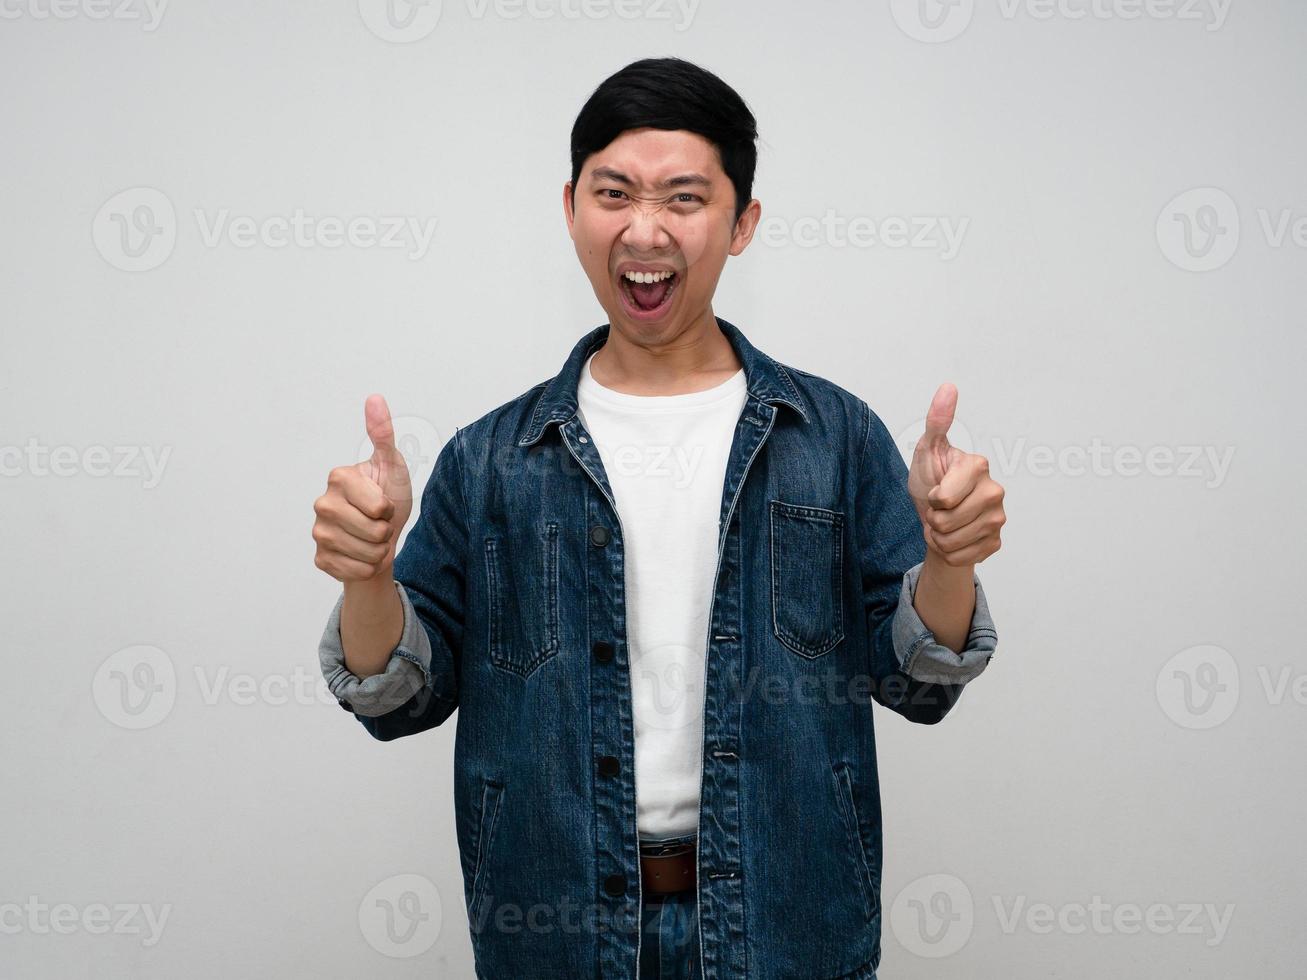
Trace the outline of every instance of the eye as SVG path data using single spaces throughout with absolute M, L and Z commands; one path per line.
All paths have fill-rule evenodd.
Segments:
M 600 190 L 600 194 L 605 196 L 604 199 L 611 200 L 616 200 L 620 197 L 609 197 L 606 195 L 617 195 L 624 196 L 624 192 L 614 188 L 605 188 Z
M 676 195 L 677 203 L 702 203 L 702 199 L 697 195 L 687 192 L 683 192 Z M 682 199 L 689 199 L 687 200 L 680 200 Z

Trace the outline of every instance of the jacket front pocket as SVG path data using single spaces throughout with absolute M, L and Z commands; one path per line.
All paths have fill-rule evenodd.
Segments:
M 827 652 L 844 638 L 842 590 L 844 514 L 827 509 L 772 500 L 770 504 L 770 558 L 771 564 L 773 627 L 776 637 L 794 652 L 809 658 L 815 658 Z
M 475 932 L 479 931 L 481 923 L 480 906 L 486 893 L 489 877 L 490 859 L 499 816 L 504 786 L 502 782 L 486 778 L 483 782 L 472 878 L 469 900 L 469 918 Z
M 871 857 L 867 849 L 866 839 L 859 812 L 855 802 L 855 794 L 849 766 L 843 760 L 832 764 L 832 772 L 835 782 L 835 793 L 846 838 L 848 863 L 863 899 L 865 916 L 869 919 L 874 917 L 879 907 L 879 887 L 878 876 L 873 875 Z
M 484 546 L 490 608 L 488 618 L 490 658 L 495 665 L 525 677 L 558 652 L 558 588 L 559 567 L 558 549 L 559 527 L 555 521 L 502 537 L 486 537 Z

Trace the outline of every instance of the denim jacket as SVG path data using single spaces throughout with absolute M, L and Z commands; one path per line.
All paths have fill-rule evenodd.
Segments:
M 826 379 L 780 363 L 750 344 L 738 327 L 717 318 L 746 372 L 747 400 L 735 428 L 723 487 L 706 652 L 696 882 L 703 980 L 871 979 L 880 959 L 882 834 L 872 701 L 917 723 L 937 723 L 992 657 L 998 638 L 977 576 L 974 617 L 962 652 L 938 644 L 911 604 L 925 549 L 922 527 L 906 489 L 906 464 L 883 423 L 865 401 Z M 456 431 L 441 449 L 393 571 L 404 612 L 404 631 L 384 672 L 361 681 L 344 666 L 339 627 L 342 592 L 325 629 L 318 654 L 329 689 L 373 737 L 384 741 L 425 732 L 457 713 L 453 795 L 464 892 L 478 977 L 511 980 L 637 979 L 641 894 L 622 527 L 608 478 L 577 412 L 577 381 L 586 357 L 606 341 L 607 323 L 579 339 L 557 375 Z

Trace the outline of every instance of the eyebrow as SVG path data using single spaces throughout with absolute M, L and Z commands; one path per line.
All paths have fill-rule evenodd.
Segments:
M 711 181 L 706 177 L 697 173 L 687 173 L 668 178 L 654 186 L 667 189 L 684 186 L 695 186 L 712 187 Z M 628 186 L 634 185 L 634 181 L 626 175 L 610 167 L 601 167 L 592 170 L 591 175 L 594 180 L 610 180 Z

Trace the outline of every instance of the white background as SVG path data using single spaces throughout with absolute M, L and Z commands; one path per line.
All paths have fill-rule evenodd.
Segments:
M 883 978 L 1297 977 L 1303 962 L 1303 736 L 1301 375 L 1307 214 L 1306 8 L 1295 0 L 1210 2 L 732 3 L 613 5 L 443 3 L 388 41 L 381 5 L 175 2 L 153 24 L 144 7 L 74 3 L 50 17 L 50 0 L 2 0 L 0 26 L 0 529 L 5 707 L 0 755 L 0 976 L 124 977 L 472 977 L 450 790 L 454 724 L 385 745 L 315 691 L 317 640 L 339 586 L 313 566 L 312 507 L 331 467 L 363 458 L 365 395 L 386 393 L 421 482 L 452 431 L 556 372 L 578 336 L 605 321 L 567 238 L 560 200 L 574 115 L 601 79 L 639 56 L 678 54 L 721 74 L 755 110 L 762 134 L 756 191 L 770 235 L 727 264 L 714 307 L 768 354 L 850 388 L 909 439 L 941 380 L 960 388 L 957 425 L 1007 490 L 1003 549 L 980 568 L 1001 637 L 995 660 L 941 726 L 914 726 L 878 708 L 885 841 Z M 290 218 L 298 209 L 314 218 L 436 220 L 427 249 L 206 237 L 215 221 Z M 396 958 L 368 913 L 375 889 L 418 894 L 434 917 Z M 956 253 L 894 242 L 892 218 L 966 227 Z M 142 717 L 120 708 L 124 683 L 160 687 Z M 136 258 L 118 236 L 140 218 L 161 231 Z M 851 244 L 837 227 L 856 219 L 890 238 Z M 155 942 L 142 911 L 116 929 L 131 904 L 168 912 Z M 29 902 L 66 907 L 73 924 L 57 931 Z M 1181 930 L 1190 903 L 1231 915 L 1219 933 L 1204 913 Z

